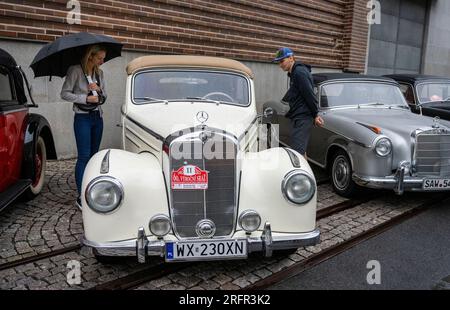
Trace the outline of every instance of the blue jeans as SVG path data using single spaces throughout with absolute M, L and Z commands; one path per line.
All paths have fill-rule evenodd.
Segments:
M 291 144 L 292 148 L 304 156 L 306 152 L 311 131 L 314 121 L 313 117 L 305 117 L 302 118 L 291 120 Z
M 103 120 L 98 111 L 93 111 L 86 114 L 75 113 L 74 122 L 74 129 L 77 147 L 78 157 L 75 169 L 75 177 L 78 193 L 81 194 L 81 185 L 85 168 L 89 160 L 94 154 L 98 152 L 102 136 L 103 128 Z

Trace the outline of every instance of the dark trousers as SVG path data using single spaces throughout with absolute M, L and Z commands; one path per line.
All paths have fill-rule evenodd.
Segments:
M 85 168 L 90 158 L 97 152 L 98 152 L 102 136 L 103 128 L 103 120 L 98 110 L 86 114 L 76 113 L 74 119 L 74 129 L 77 147 L 78 157 L 75 169 L 75 177 L 78 193 L 81 194 L 81 185 Z
M 291 120 L 291 147 L 298 152 L 303 155 L 305 155 L 310 135 L 314 120 L 312 117 L 306 117 L 304 118 Z

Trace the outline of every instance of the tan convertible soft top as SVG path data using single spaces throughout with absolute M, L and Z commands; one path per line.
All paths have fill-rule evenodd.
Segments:
M 140 69 L 155 67 L 180 67 L 207 68 L 225 69 L 242 72 L 252 79 L 253 77 L 253 73 L 247 66 L 237 61 L 229 59 L 223 58 L 203 56 L 173 55 L 153 55 L 151 56 L 145 56 L 134 59 L 127 65 L 127 74 L 130 75 Z

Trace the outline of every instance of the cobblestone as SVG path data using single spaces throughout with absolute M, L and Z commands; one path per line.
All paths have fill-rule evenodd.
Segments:
M 198 278 L 193 276 L 189 276 L 191 277 L 184 277 L 180 278 L 177 282 L 181 285 L 182 285 L 187 288 L 189 288 L 193 287 L 199 283 L 200 281 L 201 283 L 201 279 Z
M 222 285 L 231 281 L 232 281 L 232 278 L 227 276 L 228 275 L 221 274 L 217 276 L 212 279 L 214 281 L 220 284 L 221 285 Z
M 202 282 L 201 281 L 200 287 L 204 288 L 206 290 L 215 290 L 221 287 L 218 283 L 212 280 L 207 280 Z M 226 285 L 229 283 L 225 284 Z

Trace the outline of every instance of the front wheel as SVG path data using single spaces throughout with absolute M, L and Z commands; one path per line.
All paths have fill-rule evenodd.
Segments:
M 332 185 L 335 192 L 344 197 L 350 198 L 350 197 L 354 196 L 357 191 L 357 187 L 356 183 L 352 179 L 352 166 L 349 158 L 347 154 L 342 150 L 338 150 L 334 155 L 332 161 L 331 172 L 330 170 L 331 175 Z
M 39 136 L 36 145 L 36 152 L 34 158 L 35 176 L 30 186 L 25 193 L 26 199 L 32 199 L 36 197 L 42 190 L 45 182 L 45 172 L 47 157 L 46 148 L 44 140 L 41 136 Z

